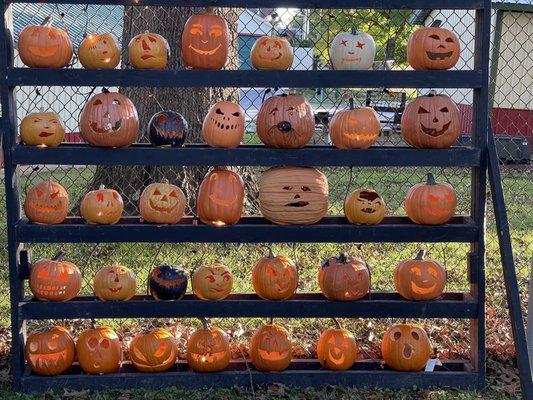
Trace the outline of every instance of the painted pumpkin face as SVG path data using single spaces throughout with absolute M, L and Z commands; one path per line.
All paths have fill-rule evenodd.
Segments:
M 347 32 L 341 32 L 332 41 L 329 52 L 332 65 L 335 70 L 368 70 L 372 68 L 376 52 L 376 48 L 374 40 L 368 33 L 362 32 L 357 32 L 354 28 L 351 33 Z
M 33 373 L 45 376 L 52 376 L 60 374 L 64 372 L 70 368 L 75 358 L 75 344 L 70 334 L 65 328 L 59 327 L 55 327 L 46 331 L 36 332 L 29 335 L 26 341 L 25 348 L 25 357 L 27 362 Z
M 114 69 L 119 64 L 121 57 L 121 51 L 119 47 L 118 41 L 115 35 L 111 33 L 98 34 L 94 33 L 84 38 L 79 47 L 78 52 L 80 62 L 86 69 Z
M 182 266 L 162 265 L 153 268 L 149 276 L 149 287 L 151 295 L 157 300 L 179 300 L 184 296 L 187 289 L 187 274 Z
M 346 329 L 339 328 L 337 329 L 328 329 L 322 332 L 317 345 L 317 354 L 320 364 L 325 367 L 334 370 L 346 370 L 352 367 L 356 360 L 358 355 L 358 347 L 354 335 Z
M 355 224 L 379 224 L 383 219 L 386 213 L 386 204 L 379 194 L 374 189 L 359 189 L 349 194 L 346 198 L 344 204 L 344 213 L 349 222 Z
M 284 327 L 277 325 L 263 325 L 256 329 L 251 339 L 250 346 L 250 357 L 253 365 L 257 370 L 266 371 L 281 371 L 286 369 L 290 364 L 292 357 L 292 345 L 289 339 L 289 335 L 287 331 Z
M 329 134 L 333 144 L 337 147 L 343 149 L 365 149 L 370 147 L 379 137 L 381 126 L 376 112 L 370 107 L 365 107 L 357 109 L 353 108 L 353 99 L 350 102 L 350 109 L 337 112 L 332 119 L 329 128 Z
M 351 258 L 345 253 L 341 253 L 340 257 L 331 257 L 324 262 L 319 271 L 318 278 L 318 282 L 321 290 L 325 297 L 330 300 L 343 301 L 348 301 L 360 299 L 366 295 L 370 288 L 370 276 L 368 268 L 366 264 L 363 260 L 356 258 Z
M 275 37 L 263 36 L 255 42 L 251 50 L 251 62 L 254 67 L 259 70 L 288 70 L 292 65 L 294 56 L 292 47 L 287 39 L 280 37 Z
M 454 67 L 460 56 L 460 44 L 459 39 L 456 34 L 444 28 L 439 28 L 441 21 L 436 20 L 432 26 L 419 29 L 412 33 L 408 41 L 407 50 L 407 59 L 412 68 L 416 70 L 445 70 Z
M 177 186 L 170 184 L 168 180 L 164 179 L 161 183 L 154 183 L 147 186 L 142 193 L 139 202 L 140 213 L 144 221 L 159 224 L 175 224 L 181 220 L 185 212 L 186 202 L 186 198 L 182 190 Z
M 229 268 L 223 264 L 217 263 L 202 265 L 194 271 L 192 278 L 192 285 L 195 295 L 202 300 L 221 300 L 227 297 L 231 293 L 233 282 L 233 277 Z
M 148 135 L 151 143 L 156 146 L 164 146 L 181 147 L 184 143 L 189 129 L 188 124 L 184 117 L 179 113 L 172 111 L 161 111 L 152 116 L 148 124 Z
M 178 345 L 176 340 L 168 330 L 160 328 L 156 328 L 145 334 L 136 335 L 132 340 L 129 346 L 129 353 L 131 361 L 137 370 L 144 372 L 161 372 L 166 371 L 175 365 L 178 355 Z
M 96 274 L 93 281 L 93 287 L 96 295 L 102 300 L 118 301 L 131 299 L 136 294 L 136 283 L 135 274 L 129 268 L 116 264 L 114 265 L 102 267 Z
M 73 263 L 55 258 L 53 259 L 43 259 L 39 260 L 32 265 L 30 273 L 29 284 L 30 290 L 37 299 L 47 301 L 67 301 L 77 296 L 81 288 L 82 276 L 78 267 Z
M 167 65 L 170 52 L 169 44 L 165 38 L 158 34 L 157 34 L 146 31 L 142 34 L 137 35 L 131 39 L 128 45 L 128 55 L 130 63 L 134 68 L 145 69 L 164 69 Z
M 195 331 L 188 340 L 187 347 L 187 361 L 192 370 L 199 372 L 214 372 L 224 370 L 229 364 L 231 355 L 228 337 L 221 328 L 204 326 L 204 328 Z
M 65 126 L 57 114 L 53 112 L 39 112 L 37 113 L 30 113 L 22 119 L 20 126 L 20 135 L 21 141 L 27 145 L 34 146 L 42 146 L 55 147 L 61 144 L 65 135 Z
M 418 371 L 424 368 L 431 354 L 431 345 L 427 333 L 421 328 L 417 326 L 406 324 L 400 324 L 389 327 L 384 336 L 381 345 L 381 349 L 382 355 L 386 364 L 393 369 L 400 371 Z
M 298 286 L 298 275 L 296 266 L 292 260 L 284 256 L 274 256 L 271 251 L 269 255 L 258 260 L 253 269 L 252 274 L 252 281 L 254 289 L 257 295 L 264 299 L 271 300 L 284 300 L 293 296 Z
M 244 111 L 238 103 L 227 101 L 223 101 L 215 104 L 211 107 L 203 122 L 202 129 L 202 135 L 207 144 L 213 147 L 232 148 L 239 146 L 241 144 L 245 130 L 245 116 Z
M 122 358 L 122 352 L 120 340 L 114 330 L 108 327 L 101 327 L 87 330 L 81 333 L 76 343 L 76 350 L 79 363 L 84 372 L 90 374 L 100 374 L 115 373 L 119 370 Z
M 99 189 L 87 193 L 82 200 L 80 207 L 80 213 L 87 223 L 94 224 L 115 224 L 120 220 L 124 207 L 123 199 L 117 191 L 112 189 L 106 189 L 102 184 Z
M 27 193 L 23 208 L 28 220 L 35 223 L 50 224 L 57 224 L 63 222 L 67 215 L 69 204 L 69 195 L 62 185 L 49 179 L 41 182 L 32 187 Z
M 258 112 L 256 125 L 258 134 L 261 141 L 269 147 L 278 148 L 300 148 L 305 146 L 314 135 L 315 123 L 313 111 L 311 106 L 303 96 L 295 94 L 282 94 L 271 97 L 264 102 Z

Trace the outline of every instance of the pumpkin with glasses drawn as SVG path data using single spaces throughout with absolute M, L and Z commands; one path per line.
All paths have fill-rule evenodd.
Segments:
M 378 224 L 382 221 L 387 211 L 385 202 L 378 192 L 372 189 L 358 189 L 347 196 L 344 202 L 344 214 L 351 224 L 370 224 L 368 225 Z
M 145 69 L 164 69 L 167 65 L 170 52 L 170 48 L 166 39 L 161 35 L 147 31 L 143 33 L 135 36 L 130 40 L 128 47 L 128 57 L 131 64 L 134 68 Z
M 189 129 L 186 119 L 180 114 L 173 111 L 167 110 L 158 112 L 150 118 L 147 128 L 147 132 L 150 142 L 155 146 L 162 146 L 181 147 L 184 145 Z
M 65 135 L 65 127 L 58 114 L 54 112 L 49 112 L 39 111 L 41 112 L 30 113 L 23 118 L 20 125 L 20 138 L 23 143 L 30 146 L 55 147 L 61 144 Z

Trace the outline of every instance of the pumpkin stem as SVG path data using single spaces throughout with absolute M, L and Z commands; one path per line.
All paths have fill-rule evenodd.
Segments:
M 102 93 L 103 93 L 107 94 L 111 92 L 106 88 L 104 86 L 102 89 Z
M 210 325 L 207 319 L 203 317 L 199 318 L 202 323 L 202 324 L 204 330 L 208 330 L 210 329 Z
M 358 27 L 352 26 L 351 30 L 351 34 L 354 35 L 358 34 L 357 33 L 357 28 Z
M 429 26 L 433 28 L 437 28 L 441 26 L 442 22 L 441 20 L 437 19 L 435 19 L 431 25 Z
M 214 7 L 206 7 L 203 12 L 203 14 L 205 14 L 209 15 L 214 14 Z
M 267 257 L 270 258 L 270 259 L 275 257 L 271 246 L 264 245 L 266 246 L 264 246 L 267 250 L 268 248 L 268 253 Z
M 354 101 L 353 97 L 350 97 L 349 100 L 349 108 L 350 110 L 354 110 L 355 106 L 354 105 Z
M 41 24 L 41 26 L 50 27 L 52 24 L 53 20 L 53 16 L 50 15 L 45 18 Z
M 427 180 L 426 184 L 429 185 L 436 185 L 436 181 L 432 173 L 427 173 Z
M 433 97 L 437 95 L 437 94 L 436 90 L 430 90 L 429 94 L 428 92 L 428 97 Z
M 269 322 L 270 325 L 273 325 L 274 323 L 274 318 L 272 317 L 270 317 Z
M 165 184 L 169 184 L 169 180 L 165 178 L 161 180 L 161 183 Z
M 417 254 L 414 260 L 421 261 L 423 260 L 426 254 L 426 250 L 422 249 L 420 249 Z
M 105 185 L 101 184 L 99 187 L 99 190 L 104 190 L 105 189 Z
M 57 261 L 61 259 L 66 253 L 64 250 L 60 250 L 52 259 L 53 261 Z
M 342 329 L 342 326 L 338 319 L 333 317 L 332 320 L 334 323 L 337 329 Z
M 339 259 L 339 262 L 343 264 L 347 263 L 348 258 L 348 254 L 345 252 L 341 252 L 338 259 Z

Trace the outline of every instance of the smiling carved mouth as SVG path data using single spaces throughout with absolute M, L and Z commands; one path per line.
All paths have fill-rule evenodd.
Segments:
M 369 141 L 375 139 L 375 135 L 369 134 L 360 134 L 353 132 L 351 133 L 344 133 L 345 137 L 346 137 L 351 140 Z
M 304 207 L 310 204 L 308 203 L 310 202 L 302 201 L 297 201 L 299 202 L 294 202 L 286 204 L 284 205 L 287 207 Z
M 376 210 L 371 208 L 365 208 L 361 210 L 362 212 L 372 214 L 376 212 Z
M 156 211 L 165 213 L 169 213 L 173 211 L 174 211 L 177 206 L 177 204 L 173 205 L 175 206 L 167 207 L 157 206 L 153 201 L 151 198 L 149 202 L 151 208 Z
M 97 122 L 93 122 L 89 125 L 93 131 L 93 132 L 102 134 L 105 133 L 110 133 L 116 131 L 118 131 L 121 127 L 122 119 L 118 119 L 120 120 L 117 120 L 114 126 L 109 122 L 110 123 L 105 123 L 103 127 L 99 127 Z
M 54 134 L 55 133 L 51 132 L 42 131 L 39 135 L 39 137 L 43 137 L 44 138 L 54 135 Z
M 280 54 L 277 55 L 279 56 L 273 57 L 266 57 L 259 55 L 259 58 L 263 60 L 270 61 L 275 61 L 279 60 L 282 56 L 281 52 Z
M 123 288 L 121 287 L 111 288 L 110 286 L 109 290 L 113 293 L 116 293 L 120 291 Z
M 451 57 L 453 53 L 452 51 L 444 53 L 436 53 L 427 51 L 426 53 L 429 59 L 434 61 L 439 60 L 444 60 Z
M 449 214 L 449 211 L 445 210 L 442 210 L 425 206 L 423 207 L 422 207 L 425 212 L 436 215 L 440 216 L 444 216 Z
M 43 47 L 37 46 L 29 46 L 29 51 L 33 54 L 43 57 L 50 57 L 54 55 L 55 55 L 59 48 L 59 45 L 54 45 L 50 46 Z
M 221 48 L 221 44 L 220 44 L 215 48 L 211 50 L 204 50 L 198 49 L 193 46 L 190 43 L 189 48 L 191 49 L 195 52 L 201 55 L 213 55 Z
M 215 203 L 215 204 L 228 207 L 234 204 L 237 200 L 237 195 L 234 195 L 232 198 L 228 199 L 223 199 L 219 197 L 214 194 L 209 194 L 209 199 Z
M 141 57 L 142 60 L 146 60 L 151 58 L 155 58 L 155 56 L 147 54 L 143 55 Z
M 443 135 L 448 129 L 451 123 L 451 121 L 445 124 L 444 124 L 442 129 L 441 130 L 437 130 L 434 128 L 428 128 L 426 127 L 422 124 L 420 124 L 423 131 L 426 134 L 433 137 L 437 137 Z
M 341 59 L 343 60 L 341 61 L 346 62 L 355 62 L 353 61 L 359 62 L 361 61 L 361 57 L 345 57 Z

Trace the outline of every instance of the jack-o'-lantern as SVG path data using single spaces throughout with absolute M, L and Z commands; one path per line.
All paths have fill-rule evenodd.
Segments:
M 231 355 L 228 337 L 223 330 L 217 327 L 209 326 L 205 320 L 203 320 L 203 328 L 195 331 L 189 338 L 187 344 L 187 361 L 192 370 L 198 372 L 214 372 L 224 370 L 230 363 Z
M 329 190 L 326 176 L 314 168 L 298 167 L 276 167 L 263 172 L 259 182 L 259 195 L 260 211 L 265 218 L 277 224 L 311 224 L 316 223 L 326 215 L 328 208 L 328 196 Z
M 353 333 L 343 328 L 338 324 L 337 329 L 326 329 L 321 334 L 317 344 L 317 356 L 321 365 L 332 370 L 346 370 L 352 367 L 356 360 L 359 352 L 357 344 Z
M 293 296 L 298 286 L 298 275 L 296 266 L 292 260 L 284 256 L 275 256 L 270 249 L 268 256 L 260 258 L 256 263 L 252 271 L 252 282 L 254 290 L 259 297 L 269 300 L 284 300 Z
M 182 147 L 185 141 L 189 128 L 186 119 L 180 114 L 176 112 L 167 110 L 158 112 L 152 116 L 148 124 L 147 132 L 151 143 L 155 146 L 161 146 Z
M 329 128 L 329 135 L 334 146 L 343 149 L 367 149 L 378 139 L 381 128 L 377 113 L 370 107 L 366 107 L 355 109 L 353 99 L 350 99 L 350 109 L 338 111 L 332 118 Z
M 71 60 L 73 53 L 73 47 L 69 36 L 67 32 L 61 29 L 52 26 L 52 17 L 47 17 L 41 25 L 31 25 L 27 26 L 20 32 L 18 42 L 18 49 L 20 57 L 23 63 L 29 67 L 38 68 L 61 68 L 66 66 Z
M 42 259 L 32 264 L 30 272 L 29 283 L 29 287 L 32 293 L 37 299 L 45 301 L 67 301 L 77 296 L 81 288 L 82 280 L 82 276 L 80 270 L 74 263 L 60 260 L 64 253 L 61 252 L 51 259 Z
M 287 70 L 292 66 L 294 55 L 292 46 L 286 38 L 274 36 L 262 36 L 256 41 L 252 47 L 250 56 L 253 67 L 259 70 Z
M 29 335 L 26 341 L 25 348 L 25 357 L 28 364 L 33 373 L 44 376 L 52 376 L 60 374 L 64 372 L 70 368 L 75 358 L 75 344 L 68 330 L 57 326 L 50 329 L 34 332 Z
M 454 188 L 448 183 L 437 183 L 433 175 L 428 173 L 426 183 L 419 183 L 410 188 L 404 202 L 404 208 L 409 218 L 414 222 L 419 224 L 434 225 L 443 224 L 447 222 L 455 213 L 457 201 Z
M 300 148 L 305 146 L 314 135 L 315 125 L 315 121 L 312 107 L 302 95 L 294 94 L 282 94 L 271 97 L 262 103 L 257 115 L 256 127 L 259 138 L 262 142 L 269 147 L 278 148 Z
M 388 328 L 383 337 L 381 345 L 381 350 L 383 358 L 386 364 L 394 370 L 403 371 L 418 371 L 424 368 L 431 354 L 431 346 L 429 338 L 425 330 L 418 326 L 407 324 L 397 324 Z
M 127 267 L 116 264 L 103 267 L 94 275 L 93 284 L 94 291 L 100 300 L 118 301 L 131 299 L 136 294 L 136 283 L 135 274 Z
M 24 144 L 32 146 L 55 147 L 61 144 L 65 135 L 65 127 L 59 116 L 53 112 L 42 112 L 30 113 L 22 119 L 20 126 L 20 139 Z
M 104 185 L 100 185 L 99 189 L 87 193 L 82 200 L 80 206 L 80 210 L 81 216 L 85 219 L 87 223 L 94 224 L 115 224 L 120 220 L 124 207 L 123 199 L 117 191 L 113 189 L 106 189 Z
M 152 296 L 157 300 L 179 300 L 186 294 L 188 280 L 187 275 L 183 267 L 178 265 L 160 265 L 153 268 L 149 276 L 148 281 L 149 289 Z
M 231 292 L 233 284 L 233 277 L 229 268 L 223 264 L 217 263 L 210 264 L 204 264 L 195 270 L 192 276 L 192 287 L 193 291 L 197 297 L 203 300 L 221 300 L 227 297 Z
M 386 213 L 386 204 L 377 191 L 370 189 L 358 189 L 347 196 L 344 202 L 344 214 L 351 224 L 379 224 L 383 219 Z
M 249 351 L 252 364 L 257 370 L 266 371 L 283 371 L 289 366 L 292 358 L 292 345 L 290 341 L 288 331 L 280 325 L 271 324 L 269 325 L 263 325 L 257 328 L 251 338 Z
M 241 144 L 245 131 L 245 118 L 244 111 L 238 103 L 227 101 L 223 101 L 215 104 L 211 107 L 203 122 L 202 129 L 202 135 L 207 144 L 213 147 L 228 148 L 235 148 Z
M 23 206 L 25 214 L 29 221 L 36 223 L 47 224 L 58 224 L 64 221 L 67 215 L 69 204 L 69 195 L 63 186 L 49 179 L 38 183 L 31 188 L 27 193 Z
M 207 8 L 202 12 L 191 16 L 187 21 L 183 29 L 181 45 L 181 51 L 183 59 L 187 67 L 192 69 L 209 70 L 219 70 L 223 68 L 227 61 L 230 37 L 230 34 L 227 22 L 223 17 L 215 15 L 211 8 Z
M 131 100 L 121 93 L 115 92 L 110 92 L 106 89 L 102 89 L 102 93 L 92 96 L 85 105 L 80 116 L 80 129 L 83 139 L 92 146 L 103 147 L 128 147 L 138 139 L 139 121 L 137 111 Z
M 367 266 L 365 262 L 358 258 L 351 258 L 345 253 L 341 253 L 339 257 L 331 257 L 324 261 L 318 273 L 318 282 L 321 290 L 325 297 L 330 300 L 345 301 L 357 300 L 365 296 L 368 292 L 370 288 L 370 274 Z
M 197 214 L 200 220 L 205 223 L 216 226 L 221 226 L 234 224 L 238 222 L 241 217 L 244 206 L 244 183 L 241 177 L 236 173 L 221 167 L 218 167 L 206 174 L 199 187 L 197 198 Z
M 175 224 L 181 220 L 185 212 L 186 202 L 186 198 L 182 190 L 177 186 L 170 184 L 167 179 L 163 179 L 161 183 L 153 183 L 147 186 L 142 193 L 139 202 L 139 209 L 143 220 L 147 222 L 161 224 Z
M 372 36 L 364 32 L 358 32 L 354 27 L 351 32 L 340 32 L 333 40 L 330 46 L 329 53 L 333 69 L 338 70 L 368 70 L 372 68 L 376 52 L 376 46 Z
M 120 339 L 114 330 L 108 327 L 97 327 L 99 328 L 90 329 L 83 331 L 78 338 L 76 345 L 77 358 L 82 369 L 85 373 L 92 374 L 100 374 L 115 373 L 119 370 L 122 359 L 122 351 Z
M 446 271 L 436 260 L 425 259 L 425 250 L 420 250 L 415 258 L 411 260 L 403 260 L 396 268 L 394 274 L 394 281 L 396 289 L 400 295 L 409 300 L 432 300 L 441 296 L 446 284 Z
M 112 33 L 102 33 L 104 34 L 93 33 L 85 37 L 79 46 L 78 55 L 80 62 L 86 69 L 114 69 L 119 63 L 121 59 L 121 51 L 116 36 Z
M 430 27 L 424 27 L 417 30 L 412 33 L 408 41 L 407 48 L 407 59 L 412 68 L 416 70 L 445 70 L 454 67 L 459 59 L 461 50 L 459 39 L 456 34 L 447 29 L 440 27 L 441 21 L 436 19 Z
M 176 340 L 168 330 L 161 328 L 156 328 L 147 333 L 136 335 L 132 340 L 129 346 L 129 352 L 130 360 L 137 370 L 144 372 L 161 372 L 166 371 L 175 365 L 178 355 L 178 345 Z
M 412 146 L 418 148 L 446 148 L 452 146 L 460 135 L 460 129 L 461 119 L 459 110 L 456 104 L 447 95 L 437 95 L 433 90 L 426 96 L 419 96 L 407 105 L 402 116 L 401 123 L 402 134 L 406 142 Z
M 134 68 L 145 69 L 164 69 L 167 65 L 170 52 L 170 48 L 166 39 L 161 35 L 145 31 L 144 33 L 134 36 L 130 41 L 128 45 L 128 57 L 131 64 Z

